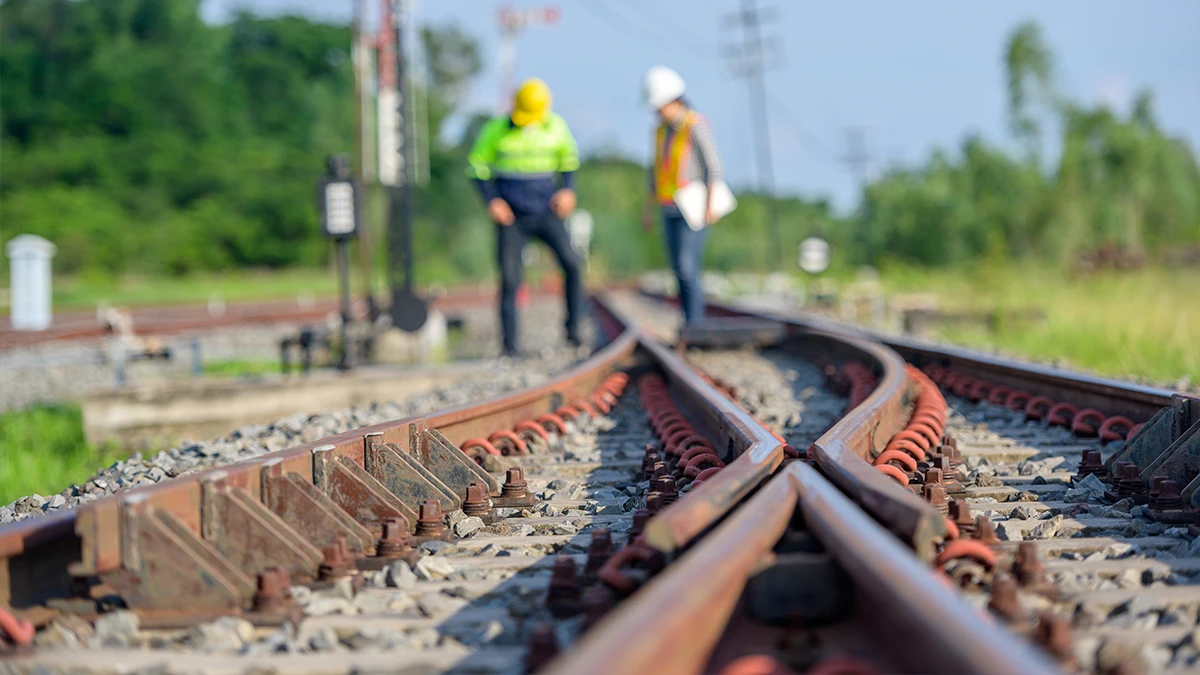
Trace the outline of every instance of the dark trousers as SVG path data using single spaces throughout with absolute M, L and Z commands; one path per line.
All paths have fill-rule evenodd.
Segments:
M 516 293 L 521 281 L 523 263 L 522 254 L 527 239 L 531 237 L 539 239 L 549 247 L 556 257 L 563 271 L 567 313 L 566 324 L 567 339 L 576 343 L 580 340 L 578 330 L 583 310 L 583 296 L 579 257 L 571 246 L 562 220 L 550 213 L 533 216 L 518 216 L 511 226 L 497 226 L 498 259 L 501 272 L 500 311 L 504 349 L 511 352 L 517 350 L 518 326 L 516 307 Z
M 685 322 L 690 323 L 703 319 L 705 312 L 705 298 L 700 276 L 704 252 L 710 228 L 706 227 L 698 231 L 692 230 L 676 209 L 664 209 L 663 216 L 665 244 L 669 262 L 677 278 L 679 289 L 679 299 Z

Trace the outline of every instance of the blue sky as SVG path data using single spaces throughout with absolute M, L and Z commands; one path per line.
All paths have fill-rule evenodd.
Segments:
M 1004 113 L 1005 89 L 1001 55 L 1007 34 L 1019 21 L 1037 20 L 1057 58 L 1055 77 L 1061 89 L 1075 99 L 1107 102 L 1123 113 L 1139 88 L 1153 90 L 1160 124 L 1200 149 L 1200 3 L 1196 0 L 1159 0 L 1137 3 L 1120 0 L 1011 0 L 983 3 L 942 0 L 852 0 L 845 2 L 760 2 L 778 9 L 778 19 L 764 31 L 780 40 L 782 63 L 767 76 L 776 183 L 781 192 L 831 196 L 843 208 L 854 202 L 856 181 L 842 161 L 849 126 L 865 125 L 875 172 L 890 163 L 918 162 L 936 148 L 955 148 L 968 133 L 979 133 L 992 142 L 1010 144 Z M 541 76 L 553 87 L 556 109 L 566 117 L 585 151 L 615 146 L 633 157 L 647 157 L 652 120 L 639 101 L 639 81 L 646 68 L 659 62 L 676 68 L 687 81 L 691 99 L 711 120 L 732 183 L 745 186 L 756 181 L 746 84 L 724 68 L 718 45 L 736 35 L 720 19 L 735 9 L 737 0 L 560 0 L 561 20 L 553 27 L 532 27 L 520 37 L 517 49 L 517 77 Z M 471 90 L 469 103 L 476 108 L 496 109 L 500 90 L 494 66 L 497 41 L 496 0 L 419 0 L 417 19 L 435 23 L 454 22 L 481 42 L 486 67 Z M 237 7 L 261 13 L 299 13 L 323 20 L 348 21 L 351 0 L 204 0 L 204 17 L 221 22 Z M 538 8 L 551 3 L 513 0 L 515 8 Z M 365 0 L 372 11 L 378 0 Z

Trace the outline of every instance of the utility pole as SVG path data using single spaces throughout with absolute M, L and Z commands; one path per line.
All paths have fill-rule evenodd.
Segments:
M 528 10 L 515 10 L 506 5 L 499 8 L 497 12 L 497 22 L 500 33 L 499 49 L 497 62 L 500 76 L 500 113 L 508 112 L 512 103 L 514 89 L 516 52 L 515 41 L 527 26 L 536 24 L 551 25 L 557 22 L 560 16 L 559 8 L 553 6 Z
M 727 24 L 742 27 L 743 41 L 726 48 L 726 55 L 731 61 L 734 72 L 747 80 L 757 158 L 759 187 L 765 197 L 767 223 L 772 242 L 772 264 L 777 270 L 783 266 L 783 246 L 775 199 L 773 168 L 770 147 L 770 135 L 764 74 L 768 66 L 768 56 L 778 52 L 777 44 L 770 40 L 765 45 L 761 33 L 761 25 L 774 17 L 774 10 L 759 10 L 754 0 L 741 0 L 739 12 L 727 17 Z
M 871 159 L 871 155 L 866 142 L 866 129 L 861 124 L 847 128 L 846 133 L 846 151 L 841 160 L 859 180 L 860 194 L 860 207 L 864 207 L 866 202 L 866 193 L 869 177 L 868 173 Z
M 364 0 L 353 0 L 353 32 L 352 57 L 355 91 L 355 121 L 356 157 L 355 172 L 359 183 L 364 189 L 374 181 L 373 116 L 370 105 L 372 98 L 369 83 L 372 78 L 372 65 L 368 38 L 364 31 Z M 359 233 L 358 249 L 363 294 L 369 298 L 373 292 L 373 247 L 368 218 L 362 218 L 362 226 Z
M 395 33 L 395 91 L 398 102 L 395 130 L 398 152 L 395 158 L 398 164 L 395 178 L 399 185 L 398 189 L 391 190 L 389 229 L 389 279 L 392 292 L 391 315 L 393 324 L 405 331 L 417 331 L 427 319 L 427 307 L 413 290 L 412 222 L 413 144 L 409 136 L 410 128 L 406 121 L 411 117 L 413 110 L 411 99 L 405 89 L 410 89 L 406 71 L 408 60 L 404 47 L 406 20 L 406 0 L 395 0 L 394 6 L 389 4 L 387 13 L 392 22 L 383 26 Z

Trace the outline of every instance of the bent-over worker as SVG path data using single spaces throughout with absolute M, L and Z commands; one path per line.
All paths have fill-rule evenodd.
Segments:
M 572 248 L 562 220 L 575 209 L 574 173 L 580 166 L 576 142 L 563 118 L 551 111 L 551 92 L 541 79 L 529 79 L 516 92 L 512 114 L 491 119 L 482 128 L 469 155 L 469 175 L 474 178 L 486 204 L 489 216 L 497 225 L 497 253 L 501 274 L 500 307 L 504 354 L 516 356 L 518 344 L 516 296 L 522 273 L 522 255 L 526 239 L 532 237 L 542 240 L 554 253 L 563 271 L 566 300 L 566 338 L 573 346 L 580 343 L 579 327 L 584 309 L 579 257 Z

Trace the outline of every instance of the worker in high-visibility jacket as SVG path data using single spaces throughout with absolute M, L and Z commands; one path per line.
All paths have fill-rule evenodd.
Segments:
M 528 237 L 538 238 L 551 249 L 563 270 L 566 301 L 566 339 L 574 346 L 580 343 L 580 323 L 584 309 L 579 255 L 572 248 L 562 220 L 575 209 L 574 174 L 580 165 L 576 142 L 563 118 L 551 111 L 551 94 L 546 84 L 537 78 L 524 82 L 516 93 L 511 114 L 490 119 L 482 128 L 469 154 L 469 174 L 476 182 L 486 204 L 489 216 L 497 225 L 497 253 L 501 274 L 500 307 L 504 354 L 516 356 L 518 348 L 518 328 L 515 297 L 521 280 L 523 248 Z
M 692 323 L 704 317 L 705 299 L 701 279 L 701 266 L 710 227 L 718 218 L 711 204 L 712 189 L 723 177 L 713 137 L 707 121 L 691 107 L 684 97 L 685 83 L 676 72 L 663 66 L 656 66 L 648 70 L 644 78 L 643 92 L 646 103 L 659 114 L 660 122 L 654 135 L 654 162 L 650 178 L 650 198 L 646 202 L 643 217 L 643 227 L 648 231 L 652 230 L 656 210 L 660 211 L 667 254 L 678 282 L 680 303 L 685 323 Z M 675 203 L 675 192 L 692 181 L 704 181 L 710 202 L 704 208 L 704 223 L 697 223 L 698 229 L 691 228 Z

